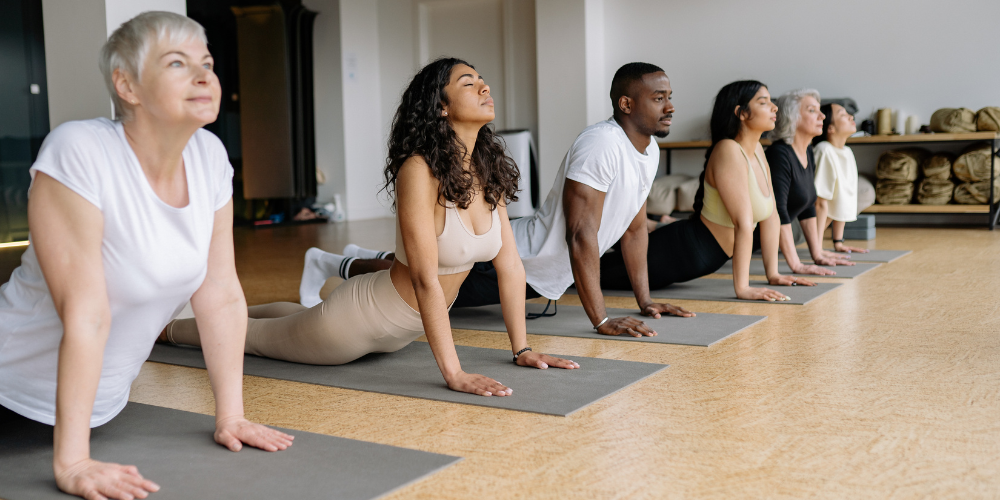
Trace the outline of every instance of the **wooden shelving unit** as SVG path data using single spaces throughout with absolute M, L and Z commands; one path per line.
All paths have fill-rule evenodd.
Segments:
M 891 145 L 986 141 L 991 144 L 992 157 L 1000 157 L 1000 134 L 993 132 L 975 132 L 973 133 L 941 133 L 898 135 L 879 135 L 848 138 L 847 145 Z M 908 214 L 987 214 L 987 226 L 991 231 L 996 225 L 1000 212 L 999 193 L 994 193 L 991 188 L 989 203 L 984 205 L 874 205 L 864 210 L 863 213 Z M 671 174 L 672 151 L 677 150 L 706 149 L 711 145 L 711 141 L 684 141 L 680 142 L 658 142 L 659 148 L 666 153 L 666 172 Z M 768 146 L 772 144 L 770 140 L 762 138 L 761 145 Z
M 862 211 L 862 213 L 883 213 L 906 214 L 986 214 L 990 213 L 989 205 L 923 205 L 919 204 L 899 205 L 881 205 L 877 204 L 869 207 Z

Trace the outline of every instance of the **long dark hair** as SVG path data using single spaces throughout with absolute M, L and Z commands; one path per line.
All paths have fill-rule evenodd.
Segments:
M 814 146 L 824 141 L 828 141 L 829 137 L 828 129 L 833 120 L 833 111 L 832 107 L 833 103 L 822 104 L 820 108 L 821 113 L 825 115 L 822 126 L 822 134 L 813 138 L 812 143 Z
M 723 87 L 716 96 L 710 121 L 711 139 L 711 145 L 706 152 L 703 170 L 700 176 L 700 185 L 695 197 L 694 206 L 694 216 L 700 215 L 703 205 L 705 178 L 708 163 L 715 146 L 724 139 L 734 139 L 740 131 L 742 124 L 740 117 L 743 113 L 750 114 L 750 104 L 758 91 L 767 85 L 755 80 L 744 80 L 730 83 Z M 739 113 L 734 113 L 734 109 L 739 107 Z
M 406 160 L 415 155 L 422 157 L 439 183 L 439 204 L 448 201 L 465 210 L 472 201 L 477 179 L 486 201 L 493 210 L 502 201 L 505 205 L 517 200 L 519 171 L 513 160 L 507 155 L 501 138 L 497 136 L 489 123 L 480 129 L 471 154 L 470 172 L 463 168 L 462 161 L 468 151 L 461 143 L 443 113 L 442 104 L 449 101 L 444 89 L 449 84 L 452 68 L 459 64 L 472 65 L 457 58 L 440 58 L 426 65 L 414 77 L 404 92 L 393 120 L 388 146 L 388 155 L 384 172 L 385 183 L 383 189 L 393 197 L 393 205 L 395 209 L 395 184 L 400 168 Z

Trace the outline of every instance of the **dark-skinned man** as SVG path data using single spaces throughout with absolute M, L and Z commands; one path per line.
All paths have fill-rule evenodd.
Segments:
M 679 307 L 652 301 L 648 290 L 647 256 L 646 199 L 659 164 L 659 148 L 651 136 L 664 137 L 668 134 L 673 112 L 670 81 L 663 69 L 648 63 L 628 63 L 615 73 L 610 94 L 614 111 L 611 119 L 590 126 L 579 135 L 563 160 L 554 185 L 542 207 L 532 216 L 512 221 L 513 234 L 526 272 L 528 298 L 545 297 L 556 301 L 574 281 L 586 313 L 599 333 L 610 335 L 652 336 L 657 334 L 644 322 L 631 317 L 608 318 L 600 285 L 600 257 L 618 241 L 635 297 L 643 315 L 658 318 L 664 313 L 687 317 L 695 315 Z M 500 303 L 495 269 L 489 263 L 478 263 L 463 284 L 453 307 L 465 307 Z

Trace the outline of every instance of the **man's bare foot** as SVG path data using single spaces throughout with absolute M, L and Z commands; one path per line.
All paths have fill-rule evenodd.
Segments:
M 166 325 L 157 338 L 155 343 L 170 343 L 167 337 L 167 333 L 169 329 L 173 322 L 172 321 Z
M 292 219 L 296 221 L 300 221 L 313 220 L 317 218 L 317 214 L 313 211 L 307 207 L 303 207 Z

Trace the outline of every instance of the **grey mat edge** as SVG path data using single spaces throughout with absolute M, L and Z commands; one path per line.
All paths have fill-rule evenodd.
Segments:
M 551 355 L 575 359 L 598 359 L 606 361 L 635 363 L 645 365 L 656 366 L 655 370 L 629 383 L 565 413 L 555 413 L 529 409 L 500 407 L 487 404 L 476 399 L 472 399 L 467 402 L 463 401 L 454 401 L 438 397 L 417 396 L 372 389 L 364 389 L 334 385 L 321 384 L 307 381 L 292 380 L 264 375 L 244 373 L 243 376 L 251 376 L 274 380 L 324 387 L 330 387 L 363 393 L 373 393 L 419 400 L 434 401 L 458 405 L 464 405 L 508 411 L 520 412 L 557 417 L 567 417 L 621 391 L 665 370 L 672 365 L 667 364 L 613 359 L 609 358 L 594 358 L 587 356 L 569 356 L 551 352 Z M 194 366 L 166 361 L 159 361 L 147 358 L 144 362 L 149 362 L 195 369 L 206 370 L 205 366 Z M 500 349 L 483 348 L 472 346 L 459 346 L 455 347 L 469 347 L 477 349 L 485 349 L 498 350 Z M 169 346 L 185 348 L 198 349 L 188 346 Z M 424 344 L 428 343 L 423 341 L 415 341 Z
M 376 500 L 387 497 L 408 487 L 417 484 L 450 467 L 458 464 L 465 460 L 465 457 L 444 454 L 433 452 L 424 452 L 427 453 L 434 453 L 438 455 L 442 455 L 455 458 L 455 460 L 429 471 L 424 475 L 402 484 L 399 486 L 386 492 L 371 500 Z M 416 450 L 420 452 L 425 450 Z M 412 448 L 404 448 L 407 449 L 414 449 Z
M 777 301 L 776 302 L 758 301 L 733 298 L 716 298 L 710 299 L 692 298 L 670 297 L 655 294 L 660 290 L 650 290 L 650 295 L 652 299 L 670 300 L 685 300 L 705 302 L 727 302 L 751 304 L 795 306 L 804 306 L 826 294 L 835 290 L 845 283 L 833 283 L 821 282 L 816 285 L 825 288 L 830 287 L 826 291 L 801 303 Z M 624 291 L 606 290 L 602 289 L 602 293 L 604 297 L 634 297 L 631 291 Z M 571 286 L 563 295 L 569 295 L 578 296 L 575 288 Z M 765 282 L 751 281 L 751 286 L 762 286 L 766 287 L 771 286 Z M 720 278 L 710 278 L 704 277 L 699 279 L 726 281 L 732 282 L 732 279 Z M 622 292 L 617 295 L 613 292 Z M 611 296 L 607 292 L 612 292 Z
M 177 437 L 169 437 L 170 431 L 161 437 L 168 439 L 190 440 L 194 436 L 198 436 L 201 441 L 193 448 L 177 457 L 177 449 L 165 456 L 159 456 L 148 448 L 143 453 L 150 454 L 154 462 L 159 462 L 161 466 L 185 458 L 208 458 L 208 464 L 218 461 L 205 451 L 209 448 L 219 448 L 211 439 L 214 423 L 214 415 L 135 401 L 129 401 L 121 413 L 112 419 L 108 426 L 101 426 L 95 439 L 100 440 L 94 452 L 105 457 L 110 447 L 129 453 L 129 449 L 121 450 L 122 445 L 142 435 L 142 427 L 152 421 L 159 422 L 156 426 L 163 430 L 162 420 L 167 421 L 166 428 L 177 433 Z M 361 451 L 378 454 L 393 453 L 403 453 L 409 456 L 405 461 L 411 464 L 418 464 L 416 474 L 411 474 L 401 469 L 402 474 L 410 478 L 402 481 L 397 477 L 373 488 L 367 488 L 368 492 L 357 498 L 365 498 L 369 500 L 377 500 L 420 482 L 444 470 L 465 460 L 465 457 L 415 448 L 298 429 L 293 429 L 269 424 L 267 427 L 291 434 L 303 441 L 303 445 L 327 450 L 329 456 L 341 455 L 345 451 L 350 453 L 352 448 L 361 447 Z M 27 476 L 33 481 L 27 482 L 15 480 L 3 487 L 8 495 L 0 498 L 11 500 L 22 498 L 79 498 L 60 491 L 51 476 L 51 467 L 44 467 L 48 472 L 38 472 L 39 477 Z M 317 465 L 314 455 L 310 461 L 307 450 L 305 455 L 278 464 L 298 469 L 304 466 Z M 21 416 L 11 410 L 0 408 L 21 422 L 34 427 L 48 427 L 29 418 Z M 182 492 L 180 498 L 193 498 L 188 494 L 196 494 L 201 498 L 213 498 L 218 492 L 196 491 Z M 46 442 L 28 441 L 41 446 L 40 450 L 52 457 L 51 430 Z M 230 492 L 236 496 L 227 495 L 223 498 L 256 498 L 251 490 Z M 209 469 L 208 473 L 215 474 L 240 473 L 241 468 L 234 469 L 223 466 L 222 471 Z M 189 424 L 193 422 L 200 423 L 194 432 L 185 432 L 192 430 L 186 427 L 176 427 L 179 419 Z M 0 449 L 0 464 L 4 460 L 17 459 L 17 447 L 12 455 Z M 271 454 L 245 446 L 258 454 L 258 459 Z M 134 444 L 130 446 L 133 453 L 144 448 Z M 189 484 L 190 475 L 176 476 L 172 478 L 182 480 L 186 477 Z M 110 434 L 105 427 L 114 427 L 117 421 L 118 426 Z M 274 455 L 280 462 L 286 455 L 282 453 Z M 176 490 L 167 496 L 171 498 L 179 498 Z M 245 455 L 233 455 L 235 460 L 246 459 Z M 159 474 L 169 476 L 170 471 L 159 470 Z M 397 469 L 390 468 L 381 472 L 390 472 Z M 0 486 L 5 483 L 0 474 Z M 37 430 L 33 430 L 29 434 L 38 434 Z M 19 429 L 16 425 L 7 429 Z M 45 461 L 51 465 L 51 458 Z M 154 463 L 152 473 L 156 473 Z M 352 493 L 358 493 L 354 487 Z M 159 498 L 158 494 L 150 498 Z M 125 435 L 123 440 L 122 431 Z
M 891 263 L 901 258 L 912 254 L 913 250 L 874 249 L 873 249 L 869 249 L 873 251 L 900 252 L 900 254 L 888 260 L 873 260 L 864 258 L 869 254 L 860 253 L 843 254 L 851 256 L 850 260 L 854 262 L 865 263 L 880 263 L 884 264 Z M 811 256 L 808 249 L 800 248 L 796 249 L 801 260 L 810 260 Z M 754 251 L 751 258 L 755 260 L 763 260 L 759 251 Z M 824 248 L 825 251 L 836 252 L 831 248 Z
M 806 278 L 851 279 L 856 279 L 886 263 L 887 262 L 855 262 L 862 267 L 854 266 L 820 266 L 835 272 L 842 268 L 853 269 L 866 269 L 850 276 L 846 275 L 825 275 L 803 274 L 783 271 L 790 271 L 786 263 L 781 262 L 781 265 L 786 266 L 785 270 L 779 267 L 779 272 L 783 275 Z M 721 268 L 713 273 L 724 276 L 732 276 L 732 272 L 727 268 L 724 272 Z M 762 273 L 756 273 L 751 271 L 749 276 L 766 276 Z M 803 264 L 810 265 L 815 264 L 810 260 L 808 261 L 803 261 Z M 762 262 L 762 259 L 750 259 L 754 262 Z M 730 266 L 732 261 L 728 261 L 723 267 Z
M 705 314 L 738 316 L 757 319 L 751 323 L 741 328 L 715 340 L 707 345 L 681 342 L 658 341 L 650 341 L 648 337 L 636 338 L 621 335 L 617 336 L 607 335 L 596 336 L 574 335 L 563 335 L 555 333 L 535 333 L 528 330 L 526 334 L 548 337 L 575 338 L 587 340 L 605 340 L 626 341 L 653 344 L 708 348 L 745 330 L 760 323 L 769 317 L 765 315 L 752 315 L 721 313 L 695 313 L 700 314 Z M 606 308 L 607 316 L 623 316 L 642 317 L 637 309 L 611 308 Z M 469 328 L 452 328 L 456 330 L 495 333 L 505 333 L 507 331 Z M 582 306 L 568 305 L 564 304 L 563 307 L 578 308 L 582 309 Z

